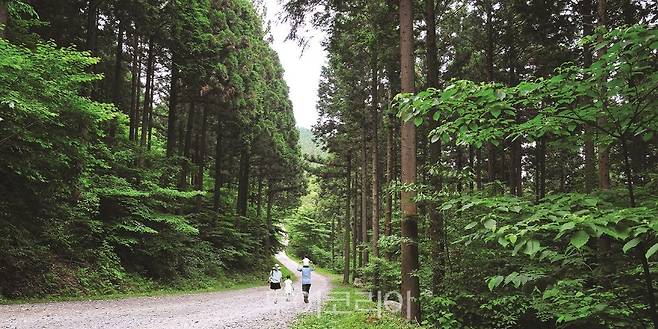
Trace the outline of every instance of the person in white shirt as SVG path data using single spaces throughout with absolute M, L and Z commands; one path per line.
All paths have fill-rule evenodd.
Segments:
M 282 274 L 280 270 L 280 266 L 277 264 L 271 270 L 269 278 L 270 288 L 273 294 L 274 301 L 275 305 L 278 301 L 278 292 L 281 288 L 281 284 Z
M 287 303 L 288 302 L 290 302 L 292 297 L 293 291 L 294 290 L 293 283 L 290 277 L 290 275 L 287 275 L 285 280 L 284 283 L 284 291 Z

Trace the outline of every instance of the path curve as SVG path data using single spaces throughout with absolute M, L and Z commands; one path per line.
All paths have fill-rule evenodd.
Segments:
M 266 286 L 231 291 L 168 296 L 131 298 L 114 300 L 62 302 L 36 304 L 0 305 L 0 328 L 24 329 L 45 328 L 61 329 L 78 328 L 90 329 L 97 328 L 138 328 L 142 329 L 181 328 L 252 328 L 256 329 L 271 328 L 286 328 L 301 313 L 318 311 L 330 291 L 330 282 L 328 278 L 314 272 L 309 304 L 303 304 L 299 278 L 295 283 L 295 291 L 291 302 L 286 302 L 281 293 L 277 304 L 274 303 Z M 296 270 L 298 264 L 281 252 L 276 256 L 279 261 L 299 276 Z

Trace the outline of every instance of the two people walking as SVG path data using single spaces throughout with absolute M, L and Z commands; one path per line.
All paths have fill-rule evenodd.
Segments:
M 305 304 L 309 302 L 309 296 L 311 284 L 311 274 L 313 270 L 310 266 L 310 260 L 305 257 L 302 261 L 302 266 L 297 269 L 301 273 L 302 279 L 302 290 Z M 275 264 L 272 269 L 269 277 L 270 289 L 273 291 L 274 303 L 278 303 L 278 296 L 279 292 L 282 288 L 282 273 L 278 264 Z M 288 275 L 283 282 L 283 288 L 286 297 L 286 301 L 290 301 L 294 290 L 292 281 Z

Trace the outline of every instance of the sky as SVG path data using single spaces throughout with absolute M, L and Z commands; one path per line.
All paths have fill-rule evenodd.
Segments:
M 304 50 L 294 41 L 284 41 L 290 30 L 288 23 L 282 23 L 280 19 L 282 9 L 281 0 L 264 0 L 267 10 L 267 18 L 271 23 L 271 33 L 273 37 L 273 48 L 279 54 L 280 60 L 285 71 L 284 76 L 290 90 L 290 98 L 293 104 L 295 118 L 298 126 L 308 128 L 316 123 L 318 115 L 316 110 L 317 92 L 321 69 L 326 60 L 326 54 L 321 44 L 324 37 L 321 31 L 312 31 L 304 36 L 311 36 L 308 44 Z

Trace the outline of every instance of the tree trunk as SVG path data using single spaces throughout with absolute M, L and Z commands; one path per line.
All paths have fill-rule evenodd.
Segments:
M 204 180 L 205 164 L 207 141 L 207 121 L 208 111 L 205 105 L 202 110 L 201 123 L 201 130 L 198 143 L 196 148 L 197 152 L 197 159 L 196 164 L 197 168 L 196 183 L 195 189 L 199 191 L 204 191 Z
M 429 215 L 430 219 L 429 236 L 431 242 L 430 251 L 431 257 L 432 281 L 431 286 L 432 292 L 437 296 L 440 292 L 440 288 L 443 280 L 445 268 L 443 237 L 444 225 L 442 213 L 438 209 L 438 205 L 431 204 L 429 208 Z M 425 20 L 427 29 L 426 42 L 427 55 L 426 58 L 428 87 L 439 88 L 438 76 L 439 72 L 438 67 L 438 52 L 436 42 L 436 17 L 434 0 L 425 0 Z M 437 142 L 430 144 L 429 148 L 430 165 L 440 165 L 442 149 L 440 139 Z M 433 188 L 438 192 L 442 190 L 442 177 L 436 174 L 431 176 L 430 181 Z
M 421 323 L 420 303 L 420 288 L 417 273 L 419 266 L 417 208 L 413 200 L 416 192 L 404 190 L 401 194 L 401 208 L 402 212 L 401 227 L 401 275 L 402 311 L 406 318 Z M 400 0 L 400 35 L 402 92 L 414 93 L 414 63 L 413 4 L 412 0 Z M 415 126 L 412 121 L 402 122 L 401 135 L 401 179 L 403 184 L 416 184 L 416 149 Z
M 89 0 L 87 8 L 87 20 L 86 43 L 86 48 L 92 56 L 97 56 L 97 48 L 98 14 L 98 0 Z M 90 86 L 89 95 L 92 99 L 96 99 L 96 82 L 92 82 Z M 96 72 L 96 65 L 91 65 L 90 69 L 92 73 Z
M 354 168 L 352 188 L 351 194 L 353 199 L 352 206 L 353 206 L 352 213 L 352 263 L 353 281 L 357 276 L 356 272 L 360 263 L 360 259 L 361 253 L 357 253 L 357 247 L 359 243 L 360 236 L 359 231 L 360 226 L 359 224 L 360 216 L 358 213 L 359 204 L 358 199 L 358 170 Z
M 258 178 L 257 198 L 256 199 L 256 218 L 260 220 L 261 215 L 262 201 L 263 179 L 263 175 L 259 175 Z
M 0 30 L 0 38 L 7 38 L 7 28 L 9 21 L 9 16 L 7 4 L 5 1 L 1 1 L 0 4 Z
M 154 51 L 153 40 L 154 39 L 150 38 L 148 44 L 148 56 L 146 68 L 146 78 L 144 99 L 142 115 L 142 129 L 141 133 L 140 146 L 145 147 L 147 143 L 147 140 L 149 128 L 149 118 L 150 110 L 149 112 L 150 100 L 152 93 L 151 87 L 153 76 L 153 71 Z
M 248 145 L 243 145 L 241 152 L 239 167 L 238 195 L 237 198 L 237 214 L 246 218 L 248 205 L 249 181 L 250 157 L 250 151 Z
M 216 123 L 216 139 L 215 156 L 214 179 L 215 177 L 213 192 L 213 207 L 214 211 L 218 212 L 220 207 L 220 193 L 222 184 L 221 173 L 222 148 L 222 127 L 219 113 L 216 113 L 217 122 Z
M 351 182 L 352 176 L 351 169 L 351 154 L 348 154 L 347 159 L 346 177 L 345 210 L 345 214 L 343 230 L 343 284 L 349 284 L 350 280 L 350 229 L 351 231 L 350 223 L 351 213 L 350 215 L 352 193 Z
M 267 233 L 265 246 L 266 252 L 268 255 L 271 253 L 273 244 L 272 237 L 274 234 L 272 220 L 272 209 L 274 201 L 275 192 L 273 191 L 274 183 L 270 177 L 268 180 L 268 193 L 266 211 L 266 225 Z
M 369 241 L 368 226 L 369 221 L 368 210 L 368 161 L 367 144 L 368 124 L 364 118 L 362 133 L 361 176 L 361 242 L 363 266 L 367 265 L 369 253 L 367 245 Z
M 371 69 L 371 89 L 372 105 L 371 109 L 372 113 L 371 124 L 372 136 L 371 143 L 372 165 L 372 192 L 371 201 L 372 215 L 371 219 L 372 223 L 371 240 L 371 249 L 372 255 L 375 259 L 375 264 L 377 264 L 379 256 L 379 244 L 378 246 L 380 231 L 380 180 L 379 157 L 379 149 L 378 128 L 380 120 L 379 111 L 379 82 L 378 67 L 379 65 L 376 51 L 373 46 L 373 50 Z M 377 298 L 379 291 L 379 268 L 376 268 L 373 277 L 373 297 Z
M 155 73 L 154 62 L 151 69 L 151 82 L 149 99 L 148 108 L 148 128 L 147 145 L 147 149 L 151 151 L 151 146 L 153 127 L 154 127 L 153 122 L 153 107 L 155 83 Z
M 593 128 L 586 124 L 584 135 L 584 174 L 585 192 L 590 193 L 594 190 L 596 182 L 595 150 L 592 137 L 593 133 Z M 581 3 L 582 28 L 584 36 L 588 36 L 593 34 L 592 12 L 592 0 L 582 0 Z M 592 54 L 590 46 L 586 45 L 583 49 L 583 63 L 584 67 L 589 67 L 592 63 Z M 584 102 L 591 102 L 591 98 L 585 98 Z
M 168 114 L 167 137 L 166 153 L 167 157 L 171 157 L 174 155 L 177 141 L 176 131 L 178 118 L 177 117 L 178 95 L 178 69 L 176 61 L 176 55 L 172 54 L 171 72 L 170 81 L 170 86 L 169 105 Z
M 393 125 L 393 120 L 390 116 L 387 124 L 386 149 L 386 182 L 388 189 L 392 186 L 394 182 L 394 145 L 393 136 L 394 132 Z M 385 216 L 384 233 L 387 237 L 392 235 L 392 224 L 393 202 L 393 197 L 391 191 L 386 191 L 386 205 Z
M 653 285 L 653 280 L 647 258 L 645 257 L 646 251 L 646 246 L 643 240 L 638 247 L 638 256 L 641 261 L 641 265 L 643 269 L 643 273 L 645 284 L 645 297 L 649 306 L 650 315 L 654 328 L 658 328 L 658 315 L 656 307 L 655 292 Z M 629 203 L 630 207 L 635 208 L 637 205 L 634 190 L 634 181 L 633 166 L 632 166 L 626 139 L 622 137 L 621 142 L 622 148 L 627 187 L 629 198 Z
M 191 155 L 191 148 L 193 133 L 196 110 L 195 109 L 195 103 L 192 101 L 189 105 L 189 111 L 187 121 L 187 126 L 185 136 L 184 150 L 183 154 L 185 158 L 183 162 L 180 182 L 179 184 L 179 188 L 184 190 L 188 187 L 190 167 Z
M 115 52 L 114 77 L 112 87 L 112 99 L 115 105 L 122 111 L 121 101 L 120 88 L 122 78 L 121 74 L 122 70 L 123 44 L 124 40 L 124 27 L 120 18 L 118 22 L 117 45 Z M 117 120 L 115 117 L 110 123 L 110 127 L 108 135 L 109 144 L 114 144 L 117 126 Z
M 138 121 L 139 98 L 141 87 L 140 79 L 141 77 L 141 66 L 139 40 L 139 36 L 136 31 L 134 31 L 132 68 L 131 75 L 131 103 L 129 127 L 129 141 L 136 141 Z

